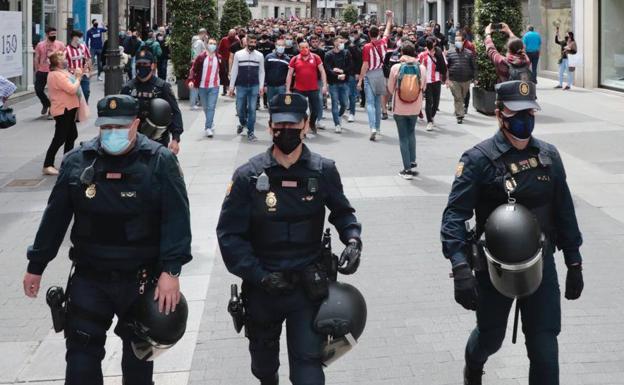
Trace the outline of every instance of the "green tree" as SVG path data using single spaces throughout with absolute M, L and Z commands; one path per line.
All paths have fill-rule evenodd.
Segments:
M 358 18 L 358 8 L 351 4 L 347 4 L 349 5 L 346 5 L 343 11 L 342 16 L 344 21 L 349 23 L 353 23 L 357 22 Z
M 175 74 L 178 80 L 187 78 L 191 62 L 191 47 L 192 37 L 197 34 L 199 28 L 206 28 L 209 34 L 217 38 L 219 37 L 219 31 L 217 17 L 216 0 L 168 0 L 168 7 L 172 13 L 173 23 L 173 32 L 169 42 Z
M 494 66 L 487 55 L 484 42 L 485 38 L 484 28 L 491 23 L 498 23 L 503 22 L 507 23 L 516 36 L 520 36 L 522 29 L 522 9 L 520 0 L 475 0 L 475 13 L 474 11 L 475 22 L 474 29 L 476 37 L 475 41 L 477 53 L 477 62 L 479 70 L 478 77 L 478 87 L 493 92 L 497 77 Z M 507 51 L 505 45 L 509 37 L 501 32 L 492 32 L 492 37 L 499 52 L 503 54 Z
M 226 0 L 223 6 L 223 11 L 221 16 L 220 25 L 221 36 L 227 35 L 228 31 L 234 27 L 242 24 L 239 0 Z
M 241 25 L 246 26 L 252 18 L 252 15 L 246 0 L 239 0 L 239 6 L 241 18 Z

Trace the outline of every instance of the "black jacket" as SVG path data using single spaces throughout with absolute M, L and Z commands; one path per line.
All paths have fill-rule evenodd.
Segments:
M 361 74 L 360 73 L 363 62 L 362 55 L 362 45 L 360 44 L 361 40 L 356 40 L 355 42 L 349 43 L 348 50 L 351 56 L 352 62 L 352 70 L 350 74 L 352 76 Z
M 324 67 L 327 75 L 327 79 L 329 84 L 340 84 L 345 83 L 348 79 L 349 74 L 352 72 L 352 63 L 351 56 L 347 50 L 342 50 L 336 53 L 333 49 L 325 54 Z M 338 68 L 343 70 L 345 75 L 347 75 L 344 80 L 339 80 L 336 73 L 333 72 L 333 68 Z
M 280 56 L 274 52 L 269 54 L 265 58 L 265 85 L 271 87 L 284 86 L 286 83 L 286 79 L 289 67 L 289 63 L 291 59 L 288 55 L 284 54 Z
M 460 50 L 456 50 L 447 54 L 448 77 L 451 81 L 464 82 L 473 80 L 476 76 L 476 64 L 474 55 L 469 51 L 465 49 Z

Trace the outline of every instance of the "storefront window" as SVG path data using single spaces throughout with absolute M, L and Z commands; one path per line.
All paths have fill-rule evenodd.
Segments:
M 9 11 L 2 16 L 3 20 L 0 43 L 0 55 L 2 55 L 0 62 L 0 74 L 6 77 L 18 87 L 18 91 L 26 90 L 28 49 L 26 29 L 27 13 L 23 8 L 23 2 L 20 0 L 5 0 L 0 2 L 0 11 Z
M 605 87 L 614 88 L 624 91 L 624 41 L 622 38 L 624 35 L 624 26 L 621 19 L 624 18 L 624 1 L 620 0 L 602 0 L 600 10 L 600 77 L 600 84 Z

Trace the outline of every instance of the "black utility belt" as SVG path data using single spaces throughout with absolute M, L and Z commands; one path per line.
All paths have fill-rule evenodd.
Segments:
M 160 270 L 153 266 L 145 267 L 129 270 L 111 270 L 97 269 L 88 265 L 80 264 L 76 264 L 75 273 L 78 276 L 100 282 L 130 282 L 135 281 L 138 283 L 144 282 L 157 277 Z

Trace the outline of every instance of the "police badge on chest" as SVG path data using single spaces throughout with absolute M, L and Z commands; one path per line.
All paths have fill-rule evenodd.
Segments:
M 266 196 L 265 201 L 265 203 L 269 212 L 274 212 L 276 211 L 277 199 L 275 193 L 269 191 Z

